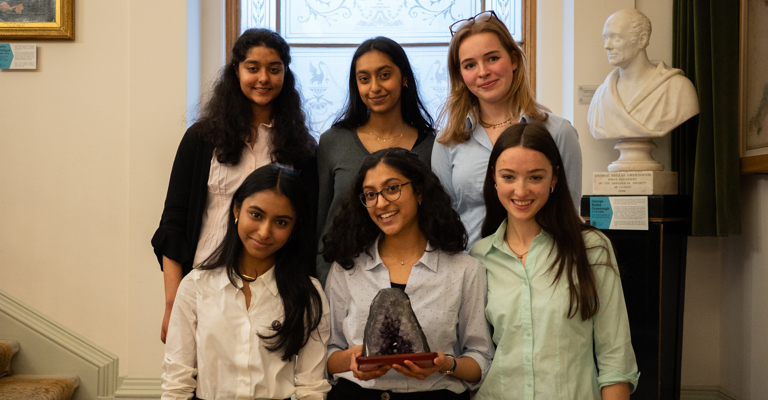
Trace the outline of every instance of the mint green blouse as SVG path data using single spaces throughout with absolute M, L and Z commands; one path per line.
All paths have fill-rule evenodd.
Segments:
M 600 308 L 593 318 L 582 322 L 578 315 L 568 319 L 569 297 L 567 277 L 553 285 L 554 271 L 550 270 L 556 256 L 553 237 L 544 230 L 532 240 L 526 267 L 513 254 L 503 239 L 508 221 L 505 220 L 494 234 L 479 241 L 470 252 L 487 270 L 488 288 L 485 316 L 493 327 L 493 340 L 497 347 L 495 357 L 485 380 L 474 400 L 511 398 L 528 399 L 601 399 L 601 387 L 627 381 L 632 392 L 636 388 L 639 376 L 633 349 L 624 297 L 616 261 L 610 241 L 601 232 L 587 231 L 583 234 L 589 259 L 596 277 Z M 598 361 L 595 365 L 593 350 Z

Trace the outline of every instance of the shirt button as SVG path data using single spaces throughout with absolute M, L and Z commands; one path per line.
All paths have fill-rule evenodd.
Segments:
M 526 361 L 530 362 L 531 359 L 530 356 L 527 356 L 525 357 Z
M 390 397 L 389 393 L 386 392 L 381 394 L 381 400 L 389 400 L 390 398 Z
M 529 381 L 527 384 L 528 387 L 531 387 L 532 385 Z
M 524 306 L 524 308 L 526 311 L 529 310 L 529 306 L 525 305 L 527 306 Z
M 530 336 L 531 335 L 530 331 L 526 331 L 525 334 L 526 336 Z

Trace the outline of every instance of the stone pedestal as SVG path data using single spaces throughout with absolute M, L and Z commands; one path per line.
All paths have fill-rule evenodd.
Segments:
M 651 171 L 628 171 L 624 172 L 593 172 L 593 194 L 598 195 L 676 195 L 678 186 L 678 176 L 676 172 Z
M 608 170 L 612 172 L 625 171 L 663 171 L 664 166 L 652 158 L 651 151 L 657 147 L 651 138 L 625 138 L 618 141 L 614 148 L 620 151 L 620 158 L 608 166 Z

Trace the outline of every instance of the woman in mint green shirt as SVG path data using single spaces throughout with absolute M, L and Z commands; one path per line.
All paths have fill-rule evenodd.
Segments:
M 483 239 L 472 248 L 471 253 L 487 269 L 488 283 L 486 317 L 493 327 L 493 340 L 498 348 L 487 376 L 475 400 L 511 398 L 530 399 L 628 399 L 638 383 L 639 375 L 631 342 L 629 325 L 620 277 L 611 243 L 602 233 L 581 221 L 573 206 L 562 161 L 556 145 L 548 131 L 541 125 L 521 123 L 506 129 L 498 138 L 492 150 L 483 189 L 487 213 L 482 229 Z

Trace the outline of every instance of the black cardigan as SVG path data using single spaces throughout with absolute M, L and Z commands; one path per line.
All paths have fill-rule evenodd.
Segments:
M 202 217 L 205 210 L 208 190 L 207 186 L 214 147 L 201 138 L 202 125 L 194 124 L 186 132 L 178 148 L 172 169 L 164 207 L 160 223 L 151 240 L 154 251 L 162 270 L 162 258 L 165 256 L 180 263 L 182 267 L 182 276 L 186 276 L 192 269 L 202 224 Z M 317 170 L 315 157 L 296 165 L 295 170 L 299 173 L 310 198 L 310 203 L 316 208 L 318 192 Z M 315 232 L 315 217 L 309 223 L 310 232 Z M 317 210 L 313 209 L 313 217 Z

